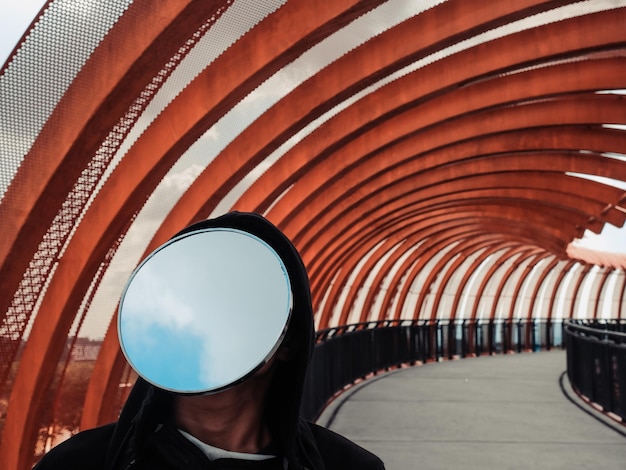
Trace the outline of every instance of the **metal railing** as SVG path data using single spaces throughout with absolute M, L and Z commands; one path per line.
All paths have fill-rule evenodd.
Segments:
M 567 372 L 570 383 L 576 392 L 588 400 L 600 406 L 604 412 L 610 413 L 620 420 L 626 421 L 626 321 L 568 321 L 564 323 L 564 331 L 567 354 Z
M 562 346 L 562 322 L 545 319 L 526 320 L 426 321 L 386 321 L 352 324 L 318 331 L 317 342 L 307 378 L 303 403 L 303 415 L 311 420 L 317 417 L 329 400 L 346 387 L 372 374 L 403 365 L 437 361 L 449 358 L 544 350 Z

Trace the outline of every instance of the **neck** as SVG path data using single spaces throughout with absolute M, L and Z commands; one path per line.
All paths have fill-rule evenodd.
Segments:
M 175 408 L 177 426 L 209 445 L 231 451 L 249 453 L 256 453 L 271 442 L 271 436 L 264 415 L 265 393 L 268 385 L 266 380 L 256 380 L 252 378 L 230 389 L 213 395 L 195 396 L 177 396 Z

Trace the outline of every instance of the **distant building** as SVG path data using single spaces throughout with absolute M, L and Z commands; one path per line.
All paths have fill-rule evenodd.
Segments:
M 71 351 L 71 358 L 73 362 L 86 361 L 95 361 L 99 352 L 102 342 L 99 340 L 97 341 L 86 338 L 77 338 L 75 343 Z M 68 347 L 71 346 L 72 337 L 68 341 Z

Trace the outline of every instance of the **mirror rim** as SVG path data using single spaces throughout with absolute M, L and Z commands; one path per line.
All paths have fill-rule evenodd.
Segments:
M 119 346 L 127 362 L 137 375 L 150 384 L 162 390 L 180 395 L 206 395 L 218 393 L 238 385 L 256 373 L 272 359 L 281 345 L 287 332 L 293 312 L 293 292 L 291 280 L 285 263 L 276 250 L 266 241 L 254 234 L 241 229 L 228 227 L 206 227 L 188 231 L 173 237 L 158 247 L 143 259 L 132 272 L 125 284 L 117 307 L 117 325 Z M 287 289 L 287 310 L 283 327 L 274 344 L 265 357 L 261 359 L 257 365 L 237 379 L 229 383 L 206 390 L 184 390 L 168 387 L 158 383 L 140 372 L 131 359 L 124 345 L 122 327 L 123 307 L 126 296 L 133 281 L 144 265 L 166 248 L 189 237 L 210 232 L 224 232 L 235 233 L 249 237 L 262 245 L 274 255 L 284 276 Z

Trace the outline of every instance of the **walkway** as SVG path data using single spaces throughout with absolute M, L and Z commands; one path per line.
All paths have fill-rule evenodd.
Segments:
M 579 407 L 581 403 L 574 395 L 565 376 L 565 352 L 553 351 L 449 361 L 393 371 L 370 380 L 350 389 L 326 409 L 319 422 L 351 439 L 380 456 L 385 462 L 387 470 L 438 469 L 611 469 L 626 468 L 626 426 L 605 423 Z

